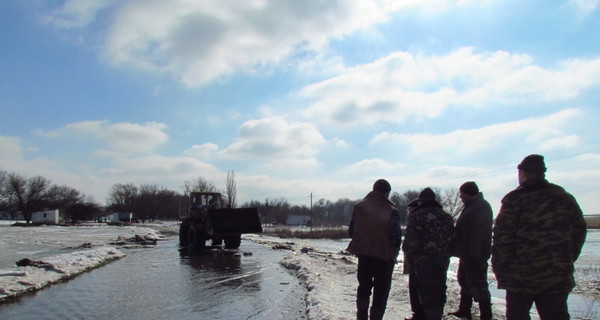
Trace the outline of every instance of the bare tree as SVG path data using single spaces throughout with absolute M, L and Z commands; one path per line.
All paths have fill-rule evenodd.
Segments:
M 202 191 L 212 192 L 217 191 L 217 189 L 214 184 L 207 181 L 204 177 L 201 176 L 197 178 L 198 179 L 185 181 L 183 187 L 184 191 L 184 195 L 188 196 L 191 192 Z
M 27 223 L 31 222 L 32 213 L 42 209 L 48 197 L 47 189 L 51 181 L 41 176 L 35 176 L 28 179 L 26 177 L 13 173 L 9 173 L 5 179 L 5 190 L 10 202 L 14 204 L 17 210 L 21 212 Z
M 228 204 L 228 207 L 233 208 L 237 207 L 237 199 L 236 201 L 237 193 L 237 189 L 235 179 L 235 174 L 233 170 L 227 173 L 226 192 Z
M 62 186 L 53 185 L 48 188 L 48 201 L 51 206 L 59 209 L 64 208 L 69 205 L 79 201 L 83 199 L 83 197 L 79 191 L 71 187 L 66 186 L 62 185 Z
M 9 207 L 9 194 L 6 187 L 7 185 L 7 180 L 8 174 L 4 171 L 0 171 L 0 210 L 3 210 Z
M 461 200 L 459 190 L 456 188 L 452 188 L 445 191 L 442 200 L 442 204 L 445 210 L 454 218 L 458 217 L 458 215 L 463 211 L 464 205 Z
M 130 212 L 134 212 L 136 203 L 138 196 L 138 187 L 131 183 L 125 184 L 117 184 L 113 185 L 110 191 L 108 196 L 107 203 L 110 208 L 115 211 Z

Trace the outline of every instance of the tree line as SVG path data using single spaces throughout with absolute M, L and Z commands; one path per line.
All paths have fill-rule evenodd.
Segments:
M 184 181 L 182 185 L 182 193 L 154 184 L 116 183 L 110 189 L 104 206 L 97 202 L 91 197 L 71 187 L 63 185 L 53 185 L 50 180 L 42 176 L 27 177 L 19 174 L 0 170 L 0 212 L 8 212 L 15 220 L 18 213 L 22 214 L 25 220 L 29 223 L 34 212 L 51 209 L 59 209 L 64 220 L 69 222 L 93 220 L 114 212 L 132 212 L 135 220 L 143 221 L 162 220 L 178 220 L 182 210 L 186 210 L 190 193 L 196 191 L 221 192 L 224 196 L 228 207 L 237 208 L 237 191 L 234 171 L 228 172 L 225 190 L 220 190 L 211 182 L 202 177 Z M 292 205 L 285 198 L 267 199 L 263 201 L 251 200 L 240 205 L 240 207 L 257 207 L 263 224 L 286 224 L 289 216 L 301 216 L 310 217 L 311 226 L 334 226 L 347 225 L 350 221 L 354 204 L 361 199 L 339 199 L 335 201 L 320 199 L 309 205 Z M 451 189 L 444 192 L 436 191 L 438 200 L 451 215 L 456 216 L 463 209 L 457 189 Z M 419 196 L 419 190 L 408 190 L 403 193 L 393 192 L 389 199 L 398 207 L 403 223 L 406 218 L 406 204 Z

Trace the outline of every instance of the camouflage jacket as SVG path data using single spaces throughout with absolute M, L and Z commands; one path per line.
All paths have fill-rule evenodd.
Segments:
M 439 206 L 432 204 L 426 204 L 421 206 L 408 216 L 403 245 L 403 251 L 411 258 L 422 256 L 434 255 L 445 257 L 450 257 L 452 240 L 454 233 L 454 223 L 452 217 Z
M 573 275 L 575 262 L 579 255 L 586 236 L 586 224 L 581 210 L 574 197 L 559 186 L 550 183 L 544 180 L 526 182 L 505 196 L 493 230 L 492 259 L 492 267 L 498 282 L 498 288 L 525 293 L 536 293 L 543 292 L 550 293 L 571 291 L 575 284 Z

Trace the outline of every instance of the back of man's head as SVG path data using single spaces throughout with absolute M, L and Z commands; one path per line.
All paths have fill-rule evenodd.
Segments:
M 391 186 L 387 180 L 383 179 L 380 179 L 376 181 L 373 186 L 373 191 L 375 191 L 379 192 L 383 194 L 387 194 L 387 193 L 391 192 Z
M 524 172 L 528 179 L 538 178 L 545 178 L 545 173 L 547 169 L 545 165 L 544 156 L 536 154 L 531 154 L 524 158 L 520 164 L 518 165 L 518 169 Z

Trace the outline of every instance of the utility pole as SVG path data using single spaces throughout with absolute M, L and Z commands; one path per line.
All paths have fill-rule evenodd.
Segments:
M 312 203 L 313 195 L 311 191 L 310 196 L 310 213 L 311 217 L 310 226 L 310 230 L 312 233 L 313 221 L 313 212 Z

